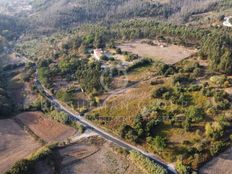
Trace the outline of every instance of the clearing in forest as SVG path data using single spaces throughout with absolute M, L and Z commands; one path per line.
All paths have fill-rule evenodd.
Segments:
M 130 52 L 134 54 L 137 54 L 142 57 L 146 57 L 151 58 L 157 61 L 160 61 L 167 64 L 174 64 L 184 59 L 189 57 L 195 53 L 197 52 L 197 50 L 186 48 L 186 47 L 169 44 L 164 43 L 156 41 L 153 41 L 152 44 L 147 44 L 140 40 L 136 41 L 130 42 L 126 42 L 118 46 L 120 48 L 124 51 Z

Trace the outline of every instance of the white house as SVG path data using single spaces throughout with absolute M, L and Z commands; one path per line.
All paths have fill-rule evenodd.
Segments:
M 103 50 L 101 49 L 94 49 L 94 57 L 96 60 L 100 60 L 102 55 L 104 54 Z

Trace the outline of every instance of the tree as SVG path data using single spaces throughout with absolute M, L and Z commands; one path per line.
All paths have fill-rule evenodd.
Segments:
M 189 170 L 192 169 L 188 166 L 185 166 L 182 161 L 178 160 L 176 164 L 176 169 L 179 174 L 190 174 L 191 171 Z
M 204 110 L 201 108 L 194 106 L 190 106 L 187 111 L 186 113 L 186 117 L 192 122 L 196 122 L 201 121 L 204 117 L 205 113 L 204 115 Z
M 55 110 L 51 111 L 48 115 L 48 116 L 57 121 L 61 123 L 65 123 L 64 124 L 68 122 L 68 115 L 64 112 L 59 112 Z
M 166 138 L 160 137 L 161 136 L 156 136 L 152 141 L 152 143 L 155 147 L 157 150 L 162 150 L 160 151 L 165 150 L 163 149 L 167 147 L 167 142 Z
M 205 128 L 205 133 L 207 137 L 211 137 L 212 135 L 214 130 L 213 129 L 210 123 L 206 123 Z
M 136 132 L 131 126 L 127 125 L 123 125 L 120 131 L 120 133 L 121 137 L 132 141 L 135 142 L 139 141 L 138 140 L 138 136 Z
M 216 122 L 216 121 L 212 123 L 206 123 L 205 128 L 205 133 L 207 137 L 210 137 L 216 139 L 222 136 L 224 132 L 223 129 L 224 129 L 223 125 L 219 122 Z

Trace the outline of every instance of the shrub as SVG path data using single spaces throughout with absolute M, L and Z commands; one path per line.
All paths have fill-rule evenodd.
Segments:
M 222 101 L 228 97 L 228 94 L 222 90 L 217 90 L 219 91 L 215 91 L 213 95 L 215 100 L 215 101 L 220 102 L 218 101 Z
M 66 91 L 66 90 L 63 89 L 58 91 L 57 90 L 56 97 L 64 102 L 70 103 L 71 102 L 72 104 L 73 100 L 73 97 L 71 93 L 71 92 Z
M 202 90 L 202 95 L 206 96 L 207 97 L 212 97 L 214 94 L 214 89 L 209 87 L 204 87 Z
M 214 123 L 209 124 L 211 123 L 206 123 L 205 128 L 205 132 L 206 136 L 211 137 L 215 139 L 216 139 L 222 136 L 223 134 L 223 129 L 224 129 L 223 125 L 219 122 L 212 122 Z
M 169 76 L 167 75 L 172 75 L 176 73 L 177 73 L 177 71 L 176 67 L 172 65 L 163 64 L 159 64 L 157 65 L 158 67 L 158 74 L 160 75 Z
M 179 174 L 190 174 L 191 170 L 191 168 L 190 167 L 183 164 L 183 162 L 179 161 L 177 161 L 176 165 L 176 169 Z
M 116 48 L 116 53 L 118 54 L 122 54 L 122 52 L 120 48 Z
M 202 86 L 194 84 L 192 85 L 188 88 L 189 93 L 190 92 L 199 91 L 202 89 Z
M 214 156 L 223 150 L 226 146 L 226 144 L 225 143 L 221 141 L 216 141 L 218 142 L 212 142 L 210 146 L 210 152 L 211 156 Z
M 132 65 L 127 68 L 128 73 L 129 72 L 135 69 L 143 67 L 148 66 L 152 64 L 152 60 L 147 58 L 142 58 L 144 59 L 141 59 L 137 61 L 135 61 Z
M 216 104 L 216 109 L 221 110 L 225 110 L 229 109 L 231 105 L 229 101 L 230 100 L 225 99 L 221 101 Z
M 222 75 L 223 76 L 212 76 L 210 79 L 211 82 L 217 85 L 222 86 L 223 86 L 224 82 L 227 80 L 226 76 Z
M 8 174 L 34 174 L 35 172 L 35 166 L 38 161 L 46 159 L 51 157 L 53 153 L 53 149 L 57 147 L 57 144 L 50 144 L 52 145 L 47 145 L 41 148 L 26 159 L 21 160 L 15 163 L 13 167 L 5 173 Z M 50 161 L 50 165 L 52 162 L 53 161 Z
M 64 112 L 59 112 L 55 110 L 54 110 L 49 113 L 48 114 L 49 117 L 59 122 L 64 124 L 68 122 L 68 115 Z
M 138 135 L 137 133 L 131 126 L 127 125 L 123 125 L 120 131 L 120 135 L 122 138 L 130 140 L 134 142 L 138 142 Z
M 192 122 L 196 122 L 201 121 L 204 117 L 205 114 L 203 109 L 198 107 L 192 106 L 190 107 L 189 107 L 186 113 L 186 117 L 192 121 Z
M 149 140 L 149 143 L 155 146 L 155 148 L 157 151 L 161 151 L 165 149 L 167 146 L 167 139 L 159 136 L 156 136 L 156 137 Z
M 33 162 L 29 161 L 31 160 L 24 159 L 23 160 L 16 162 L 12 168 L 5 173 L 6 174 L 33 174 Z
M 154 79 L 156 80 L 153 80 L 149 83 L 152 85 L 156 85 L 165 83 L 164 82 L 164 81 L 160 79 Z
M 203 72 L 201 68 L 195 68 L 192 73 L 191 76 L 193 78 L 201 77 L 203 74 Z
M 178 84 L 176 83 L 183 84 L 188 84 L 193 82 L 193 78 L 192 80 L 188 75 L 178 74 L 179 75 L 175 75 L 173 78 L 173 84 Z
M 152 96 L 155 98 L 163 98 L 167 99 L 172 96 L 173 90 L 174 89 L 163 87 L 161 87 L 159 88 L 154 91 Z
M 138 55 L 134 54 L 128 54 L 126 57 L 126 61 L 129 61 L 130 62 L 138 59 L 140 57 Z
M 185 107 L 191 105 L 192 103 L 192 96 L 190 95 L 184 94 L 180 94 L 180 95 L 176 100 L 175 98 L 174 103 L 179 104 L 177 105 L 181 105 Z
M 130 151 L 130 154 L 129 155 L 131 160 L 144 171 L 146 172 L 144 173 L 153 174 L 167 174 L 167 170 L 163 168 L 163 167 L 156 163 L 155 163 L 140 153 L 135 151 Z

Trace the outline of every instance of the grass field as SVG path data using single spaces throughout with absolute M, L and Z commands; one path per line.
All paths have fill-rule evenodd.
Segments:
M 91 114 L 99 114 L 100 116 L 112 118 L 111 122 L 104 125 L 113 130 L 118 129 L 119 129 L 123 120 L 124 123 L 131 123 L 134 118 L 141 110 L 144 106 L 148 105 L 151 101 L 152 86 L 149 86 L 149 82 L 145 81 L 127 89 L 122 90 L 120 93 L 111 94 L 106 101 L 103 106 L 91 112 Z

